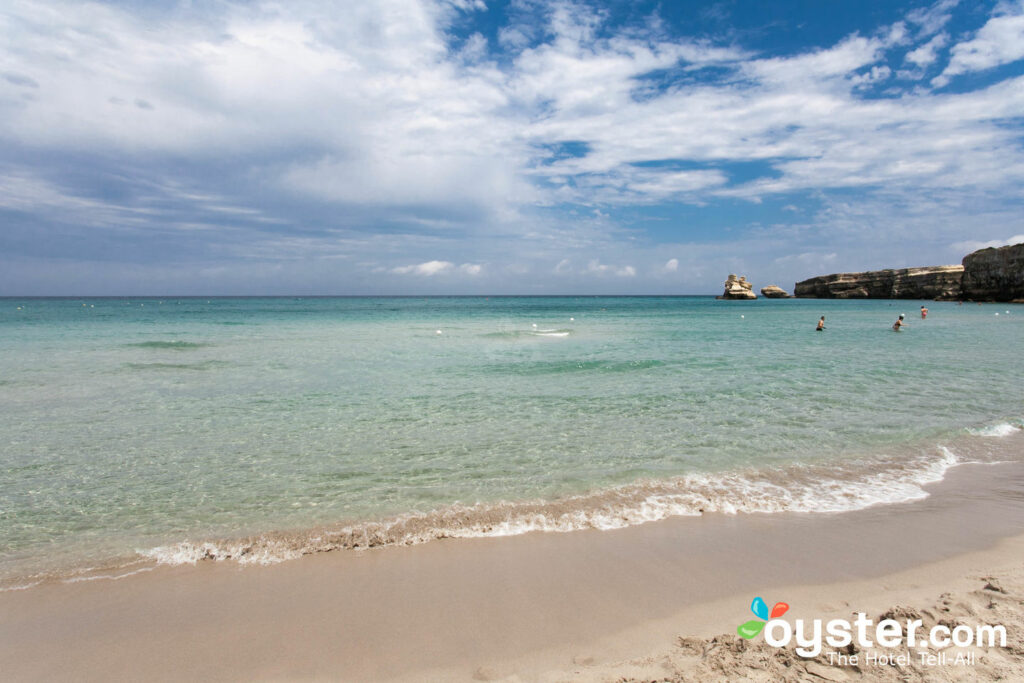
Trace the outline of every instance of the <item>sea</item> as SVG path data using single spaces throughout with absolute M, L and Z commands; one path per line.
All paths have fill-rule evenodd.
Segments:
M 0 299 L 0 590 L 17 590 L 45 582 L 115 578 L 161 565 L 214 561 L 265 565 L 328 550 L 343 552 L 456 538 L 594 529 L 611 530 L 677 516 L 795 513 L 828 514 L 922 499 L 927 486 L 961 463 L 1024 460 L 1024 307 L 1005 304 L 871 300 L 787 300 L 721 301 L 711 297 L 409 297 L 131 298 Z M 891 329 L 900 312 L 910 323 L 899 333 Z M 827 329 L 814 330 L 823 314 Z

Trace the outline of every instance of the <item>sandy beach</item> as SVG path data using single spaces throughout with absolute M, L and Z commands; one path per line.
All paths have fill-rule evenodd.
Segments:
M 620 530 L 530 534 L 506 538 L 443 540 L 416 546 L 325 553 L 266 567 L 241 567 L 229 562 L 155 568 L 122 578 L 48 584 L 0 594 L 0 667 L 6 680 L 725 680 L 748 679 L 987 680 L 1024 675 L 1024 465 L 957 466 L 922 501 L 839 514 L 709 515 L 674 519 Z M 736 627 L 751 617 L 748 606 L 757 595 L 792 606 L 787 618 L 826 619 L 862 611 L 875 618 L 893 608 L 908 609 L 925 623 L 1001 623 L 1008 629 L 1008 647 L 982 650 L 972 666 L 829 666 L 824 654 L 812 661 L 736 635 Z
M 572 0 L 140 1 L 6 0 L 0 17 L 0 682 L 328 681 L 355 682 L 1024 681 L 1024 0 L 901 0 L 875 3 Z

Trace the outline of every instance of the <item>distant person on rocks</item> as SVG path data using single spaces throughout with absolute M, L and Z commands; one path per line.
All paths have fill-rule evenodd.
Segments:
M 906 326 L 906 324 L 904 321 L 904 314 L 900 314 L 898 319 L 893 325 L 893 330 L 899 332 L 902 328 Z
M 825 317 L 823 314 L 817 324 L 816 331 L 823 331 L 825 328 Z
M 921 318 L 925 320 L 928 314 L 928 310 L 925 306 L 921 306 Z

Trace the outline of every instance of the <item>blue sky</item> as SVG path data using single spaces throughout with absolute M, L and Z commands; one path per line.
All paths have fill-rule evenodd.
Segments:
M 581 2 L 534 0 L 365 0 L 358 2 L 6 2 L 0 8 L 0 295 L 269 294 L 715 293 L 729 273 L 745 274 L 758 288 L 836 271 L 954 263 L 978 247 L 1024 241 L 1024 2 L 752 2 Z

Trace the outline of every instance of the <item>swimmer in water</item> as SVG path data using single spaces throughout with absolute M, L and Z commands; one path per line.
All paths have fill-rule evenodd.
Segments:
M 825 317 L 823 314 L 817 324 L 816 331 L 823 331 L 825 328 Z
M 926 319 L 928 313 L 928 309 L 924 306 L 921 306 L 921 317 L 922 319 Z
M 893 325 L 893 330 L 899 332 L 902 328 L 906 326 L 906 324 L 904 321 L 904 315 L 900 314 L 898 319 Z

